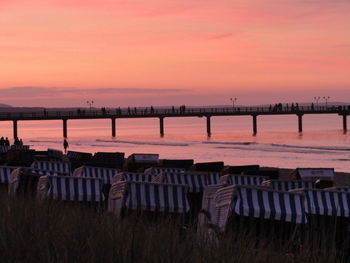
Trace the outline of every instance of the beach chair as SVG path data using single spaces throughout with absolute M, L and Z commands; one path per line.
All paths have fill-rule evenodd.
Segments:
M 268 178 L 260 176 L 241 175 L 235 174 L 226 174 L 228 175 L 221 176 L 220 179 L 220 184 L 229 185 L 237 184 L 240 185 L 245 185 L 258 186 L 262 184 L 262 182 L 267 180 Z
M 335 241 L 337 248 L 343 248 L 343 245 L 350 245 L 349 241 L 350 237 L 349 229 L 350 225 L 350 192 L 334 189 L 304 189 L 290 190 L 293 192 L 303 193 L 305 195 L 304 204 L 309 223 L 308 224 L 308 234 L 306 237 L 307 243 L 311 244 L 313 248 L 318 249 L 327 244 L 328 241 L 317 238 L 320 236 L 334 236 Z
M 296 168 L 298 169 L 293 170 L 289 176 L 291 180 L 299 180 L 314 181 L 319 180 L 334 181 L 334 168 Z
M 53 171 L 41 170 L 28 167 L 22 167 L 13 170 L 10 177 L 9 182 L 8 189 L 9 195 L 13 196 L 17 195 L 24 196 L 28 196 L 35 197 L 36 195 L 38 181 L 41 176 L 59 176 L 63 174 Z
M 141 182 L 152 182 L 154 175 L 152 174 L 141 173 L 133 172 L 120 172 L 113 177 L 112 183 L 122 181 Z
M 87 166 L 82 166 L 74 170 L 73 175 L 75 177 L 84 177 L 97 178 L 102 179 L 103 185 L 103 192 L 106 197 L 106 201 L 107 200 L 110 188 L 112 183 L 113 177 L 119 173 L 120 173 L 120 169 L 112 168 L 97 167 Z
M 217 232 L 227 232 L 233 234 L 233 240 L 239 241 L 240 238 L 247 235 L 255 242 L 269 238 L 274 237 L 274 244 L 277 246 L 282 242 L 300 238 L 303 228 L 307 222 L 304 205 L 304 196 L 300 193 L 294 193 L 282 191 L 277 191 L 258 186 L 238 185 L 230 185 L 217 189 L 215 196 L 215 207 L 214 214 L 211 215 L 212 221 L 212 227 L 209 229 L 216 229 Z
M 105 198 L 102 191 L 102 186 L 103 184 L 102 179 L 97 178 L 85 177 L 59 176 L 44 176 L 39 179 L 37 189 L 37 197 L 41 200 L 45 199 L 49 199 L 57 201 L 62 201 L 78 203 L 83 203 L 90 204 L 98 206 L 101 205 Z
M 208 185 L 209 179 L 209 172 L 204 172 L 188 171 L 184 173 L 162 173 L 158 175 L 153 178 L 153 182 L 157 182 L 171 184 L 176 184 L 185 185 L 189 187 L 187 196 L 189 201 L 190 207 L 190 221 L 196 224 L 198 218 L 198 214 L 202 207 L 202 200 L 204 188 Z
M 68 175 L 71 175 L 71 172 L 70 163 L 66 162 L 48 161 L 34 161 L 31 166 L 31 167 L 36 169 L 52 171 L 62 173 L 64 173 Z
M 135 212 L 144 215 L 153 217 L 168 216 L 174 216 L 180 219 L 189 211 L 189 204 L 187 198 L 187 193 L 188 187 L 183 185 L 165 184 L 160 183 L 140 182 L 120 181 L 113 184 L 110 191 L 108 205 L 108 210 L 119 217 L 124 217 Z

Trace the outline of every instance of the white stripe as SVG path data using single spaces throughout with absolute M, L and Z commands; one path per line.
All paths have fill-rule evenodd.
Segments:
M 263 191 L 262 194 L 263 198 L 263 202 L 265 209 L 265 218 L 268 219 L 270 218 L 271 214 L 271 210 L 270 205 L 268 199 L 268 192 Z

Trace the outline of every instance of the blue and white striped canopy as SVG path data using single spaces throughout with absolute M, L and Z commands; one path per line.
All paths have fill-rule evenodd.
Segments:
M 113 183 L 116 182 L 121 181 L 140 182 L 151 182 L 153 177 L 153 175 L 151 174 L 140 173 L 126 172 L 122 172 L 117 174 L 113 177 Z
M 73 201 L 94 202 L 100 202 L 104 200 L 104 196 L 102 192 L 102 180 L 97 178 L 80 177 L 60 176 L 46 176 L 40 178 L 38 186 L 38 192 L 43 192 L 41 191 L 46 190 L 42 188 L 48 187 L 47 192 L 47 197 L 51 198 L 55 200 Z M 46 180 L 49 183 L 45 183 Z
M 125 205 L 128 209 L 132 210 L 145 211 L 162 212 L 175 213 L 185 213 L 189 211 L 189 204 L 187 200 L 187 187 L 182 185 L 161 184 L 155 183 L 124 182 L 122 182 L 128 185 L 125 198 Z
M 0 153 L 6 153 L 9 149 L 10 147 L 6 145 L 0 145 Z
M 169 184 L 173 184 L 186 185 L 189 187 L 189 192 L 203 192 L 206 185 L 207 185 L 208 181 L 208 174 L 206 173 L 199 173 L 187 172 L 185 173 L 162 173 L 154 178 L 153 182 L 160 182 Z
M 297 189 L 302 188 L 307 189 L 311 189 L 315 188 L 315 182 L 311 181 L 304 181 L 298 180 L 300 181 L 294 180 L 295 181 L 287 180 L 269 180 L 270 186 L 271 184 L 272 189 L 280 191 L 288 191 L 292 189 Z
M 209 172 L 207 178 L 207 185 L 215 185 L 220 183 L 220 173 L 216 172 Z
M 306 224 L 307 221 L 305 213 L 304 198 L 302 194 L 296 193 L 275 191 L 266 189 L 239 185 L 235 187 L 235 197 L 232 204 L 232 209 L 236 214 L 244 216 L 289 222 Z
M 306 213 L 311 214 L 318 215 L 335 216 L 350 217 L 350 193 L 346 192 L 335 191 L 331 191 L 316 189 L 308 189 L 304 190 L 305 194 L 305 205 Z
M 262 184 L 262 182 L 266 180 L 267 178 L 260 176 L 241 175 L 237 175 L 229 174 L 230 175 L 225 175 L 221 177 L 220 178 L 220 183 L 223 184 L 227 184 L 231 185 L 235 184 L 240 185 L 247 185 L 258 186 Z
M 113 177 L 121 171 L 119 169 L 111 168 L 98 167 L 86 166 L 82 166 L 80 167 L 75 169 L 72 176 L 79 177 L 79 176 L 86 177 L 98 178 L 102 179 L 104 184 L 111 184 L 112 182 Z
M 44 170 L 54 171 L 62 173 L 71 174 L 70 168 L 70 164 L 66 162 L 48 161 L 36 161 L 32 163 L 31 167 L 34 168 Z
M 155 175 L 166 172 L 167 173 L 182 173 L 186 171 L 184 168 L 174 168 L 158 167 L 151 167 L 143 171 L 147 174 L 151 174 Z
M 11 173 L 14 170 L 20 167 L 8 166 L 0 166 L 0 183 L 8 183 L 10 179 Z

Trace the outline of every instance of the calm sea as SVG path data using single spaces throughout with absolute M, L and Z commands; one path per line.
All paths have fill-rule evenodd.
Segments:
M 162 139 L 159 135 L 159 119 L 131 119 L 117 120 L 117 136 L 114 140 L 111 136 L 111 125 L 110 120 L 68 120 L 68 138 L 70 150 L 92 152 L 102 151 L 109 152 L 125 152 L 126 156 L 132 153 L 159 153 L 161 158 L 186 158 L 191 158 L 197 162 L 206 161 L 223 161 L 228 165 L 259 164 L 263 166 L 271 166 L 285 168 L 308 167 L 334 167 L 337 171 L 350 172 L 350 135 L 342 132 L 342 119 L 337 115 L 303 116 L 304 133 L 300 135 L 297 130 L 297 116 L 258 116 L 258 132 L 257 136 L 252 136 L 252 117 L 212 117 L 212 138 L 206 138 L 206 118 L 168 118 L 164 119 L 165 127 L 165 135 Z M 62 149 L 62 121 L 20 121 L 18 125 L 19 129 L 18 133 L 25 143 L 38 150 L 47 148 Z M 12 138 L 12 122 L 0 122 L 1 136 Z

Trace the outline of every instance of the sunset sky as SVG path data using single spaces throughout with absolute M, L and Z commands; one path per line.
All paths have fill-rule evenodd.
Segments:
M 97 107 L 165 105 L 221 105 L 230 104 L 230 97 L 238 97 L 237 104 L 252 104 L 282 102 L 311 102 L 314 96 L 330 96 L 332 101 L 350 102 L 350 1 L 344 0 L 157 0 L 0 0 L 0 102 L 16 106 L 86 106 L 86 100 L 94 100 Z

